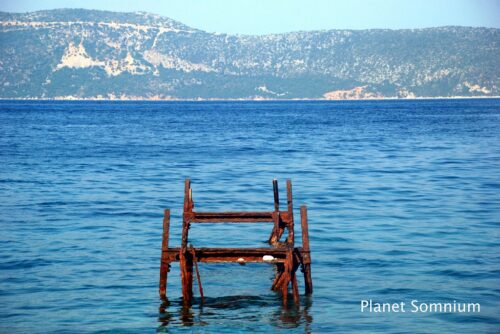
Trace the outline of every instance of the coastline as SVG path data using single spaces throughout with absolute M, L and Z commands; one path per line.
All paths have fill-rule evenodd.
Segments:
M 356 98 L 354 99 L 336 99 L 314 98 L 301 98 L 283 99 L 261 98 L 192 98 L 188 99 L 176 98 L 143 98 L 139 97 L 121 98 L 100 98 L 92 97 L 88 98 L 66 97 L 44 98 L 4 98 L 0 97 L 0 101 L 83 101 L 103 101 L 108 102 L 112 101 L 123 102 L 136 102 L 140 101 L 157 102 L 230 102 L 234 101 L 247 102 L 279 102 L 302 101 L 320 101 L 324 102 L 333 101 L 383 101 L 396 100 L 400 101 L 423 100 L 445 100 L 480 99 L 499 99 L 500 96 L 438 96 L 436 97 L 413 97 L 409 98 L 389 97 Z

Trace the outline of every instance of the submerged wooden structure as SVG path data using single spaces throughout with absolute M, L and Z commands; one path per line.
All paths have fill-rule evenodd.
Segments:
M 270 289 L 281 292 L 284 304 L 287 305 L 288 289 L 291 284 L 294 302 L 299 303 L 299 293 L 296 272 L 300 265 L 304 276 L 306 296 L 312 293 L 311 262 L 308 231 L 307 209 L 305 205 L 300 207 L 302 235 L 302 247 L 295 247 L 294 221 L 293 212 L 292 185 L 289 179 L 286 184 L 287 194 L 287 210 L 280 211 L 278 185 L 277 180 L 273 180 L 274 204 L 274 211 L 262 212 L 195 212 L 190 180 L 188 178 L 185 182 L 184 204 L 182 228 L 182 238 L 180 247 L 169 247 L 170 209 L 164 211 L 162 248 L 159 289 L 159 293 L 162 298 L 166 298 L 167 278 L 171 262 L 180 262 L 182 286 L 182 292 L 184 303 L 190 305 L 193 299 L 193 271 L 195 267 L 201 296 L 203 301 L 203 291 L 197 262 L 216 263 L 232 262 L 241 264 L 246 262 L 271 263 L 276 266 L 276 275 Z M 195 248 L 187 243 L 190 225 L 197 223 L 272 223 L 273 227 L 268 240 L 270 247 L 266 248 Z M 287 235 L 285 241 L 280 241 L 286 229 Z

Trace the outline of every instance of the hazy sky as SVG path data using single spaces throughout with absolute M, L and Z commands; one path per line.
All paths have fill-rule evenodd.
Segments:
M 0 11 L 22 12 L 58 8 L 83 8 L 119 11 L 146 11 L 169 17 L 193 27 L 213 32 L 253 34 L 275 33 L 302 30 L 332 29 L 401 28 L 416 28 L 452 25 L 500 27 L 500 0 L 323 0 L 166 0 L 162 1 L 142 0 L 138 1 L 118 0 L 86 0 L 82 1 L 66 0 L 0 0 Z

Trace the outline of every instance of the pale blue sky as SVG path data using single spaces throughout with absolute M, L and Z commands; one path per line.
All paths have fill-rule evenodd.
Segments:
M 0 11 L 22 12 L 58 8 L 83 8 L 119 11 L 146 11 L 169 17 L 193 27 L 212 32 L 254 34 L 275 33 L 302 30 L 334 29 L 399 28 L 416 28 L 452 25 L 500 27 L 500 0 L 317 0 L 166 0 L 162 1 L 142 0 L 138 1 L 120 0 L 86 0 L 82 1 L 66 0 L 0 0 Z

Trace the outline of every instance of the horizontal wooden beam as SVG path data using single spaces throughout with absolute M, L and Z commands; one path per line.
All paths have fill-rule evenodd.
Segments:
M 273 222 L 273 212 L 222 212 L 224 213 L 216 212 L 194 212 L 192 217 L 189 217 L 189 222 L 196 223 L 206 223 L 229 222 Z
M 193 212 L 186 214 L 185 218 L 191 223 L 250 223 L 273 222 L 274 218 L 275 212 Z M 288 222 L 289 218 L 288 212 L 284 211 L 280 211 L 280 219 L 284 222 Z
M 196 248 L 194 249 L 196 260 L 200 262 L 213 263 L 221 263 L 225 262 L 244 263 L 248 262 L 261 263 L 283 263 L 286 258 L 286 248 L 205 248 Z M 168 262 L 177 262 L 180 258 L 180 250 L 179 246 L 174 248 L 168 248 Z M 268 261 L 264 261 L 264 256 L 267 255 L 274 257 L 274 260 Z

